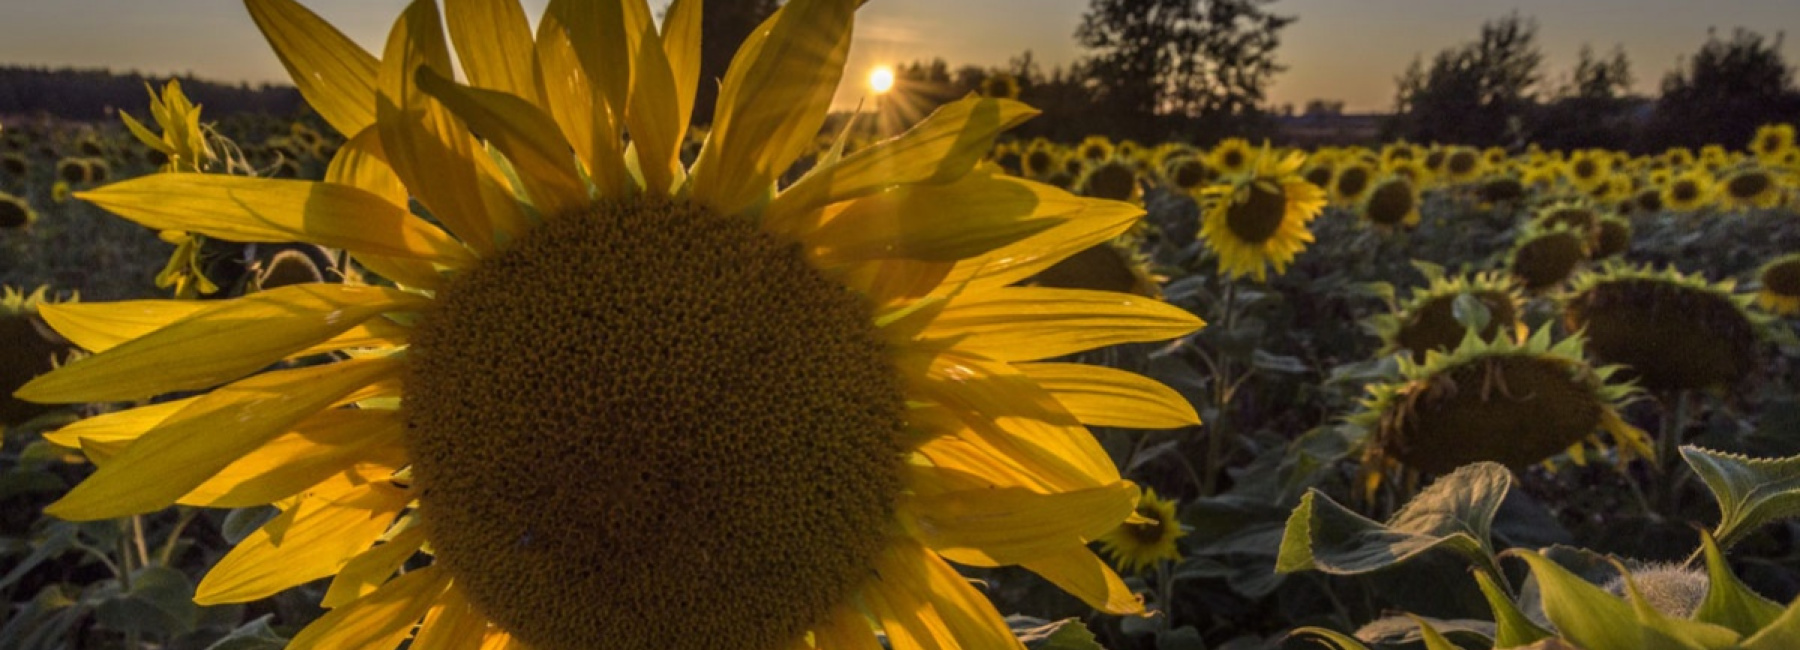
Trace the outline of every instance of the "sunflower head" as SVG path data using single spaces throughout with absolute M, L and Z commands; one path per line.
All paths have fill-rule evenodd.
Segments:
M 1663 198 L 1663 183 L 1655 182 L 1637 191 L 1630 201 L 1633 213 L 1642 214 L 1651 214 L 1662 211 L 1664 207 Z
M 1516 470 L 1569 451 L 1577 462 L 1585 462 L 1584 441 L 1604 447 L 1599 431 L 1609 433 L 1623 458 L 1650 454 L 1645 434 L 1622 421 L 1616 408 L 1634 392 L 1629 386 L 1609 381 L 1616 367 L 1595 368 L 1583 360 L 1580 337 L 1569 337 L 1553 344 L 1549 327 L 1541 328 L 1520 343 L 1504 335 L 1485 342 L 1471 332 L 1452 352 L 1430 352 L 1423 364 L 1401 357 L 1401 380 L 1371 386 L 1359 412 L 1348 420 L 1366 433 L 1364 455 L 1365 488 L 1372 489 L 1400 466 L 1433 474 L 1443 474 L 1470 463 L 1489 460 Z
M 1503 175 L 1491 176 L 1480 183 L 1476 190 L 1476 195 L 1481 202 L 1492 205 L 1510 205 L 1523 199 L 1527 195 L 1526 186 L 1518 176 L 1509 174 Z
M 1209 161 L 1212 167 L 1217 170 L 1221 176 L 1231 176 L 1244 174 L 1250 172 L 1258 159 L 1257 151 L 1248 141 L 1241 138 L 1230 138 L 1222 141 L 1209 152 Z
M 18 396 L 45 402 L 127 401 L 180 392 L 191 396 L 123 412 L 137 431 L 105 442 L 117 455 L 47 511 L 70 520 L 108 519 L 182 504 L 219 507 L 280 506 L 282 519 L 238 544 L 197 587 L 203 604 L 249 601 L 335 574 L 325 614 L 291 640 L 294 649 L 529 645 L 535 648 L 871 647 L 878 626 L 895 649 L 1018 646 L 997 611 L 949 563 L 1030 567 L 1105 612 L 1142 613 L 1142 605 L 1085 545 L 1128 518 L 1140 499 L 1085 426 L 1192 427 L 1199 419 L 1180 395 L 1129 372 L 1041 360 L 1190 334 L 1201 324 L 1185 311 L 1154 299 L 1020 284 L 1068 256 L 1126 232 L 1143 211 L 1007 176 L 982 160 L 1002 132 L 1036 113 L 1018 102 L 971 96 L 942 106 L 904 134 L 856 149 L 816 149 L 849 49 L 857 0 L 789 0 L 743 46 L 722 79 L 713 125 L 690 166 L 680 155 L 699 68 L 700 3 L 677 0 L 658 25 L 647 1 L 551 2 L 534 28 L 516 1 L 446 3 L 414 0 L 396 23 L 378 59 L 292 0 L 247 2 L 305 99 L 346 140 L 320 182 L 206 173 L 151 174 L 78 195 L 104 209 L 165 233 L 259 243 L 294 242 L 340 249 L 390 286 L 304 281 L 221 301 L 151 301 L 56 310 L 52 323 L 97 354 L 30 381 Z M 1142 405 L 1128 416 L 1083 407 L 1074 397 L 1127 384 Z M 272 153 L 306 138 L 289 134 L 265 143 Z M 283 360 L 349 357 L 266 371 Z
M 1162 167 L 1162 175 L 1165 183 L 1181 192 L 1191 194 L 1196 193 L 1208 185 L 1218 180 L 1218 172 L 1208 166 L 1203 158 L 1196 154 L 1172 155 L 1166 159 Z
M 105 160 L 101 158 L 94 157 L 83 159 L 82 162 L 87 168 L 86 177 L 91 183 L 105 183 L 110 177 L 111 171 L 109 163 Z
M 1754 370 L 1762 320 L 1746 309 L 1754 297 L 1734 293 L 1732 282 L 1710 283 L 1698 274 L 1683 274 L 1671 267 L 1661 271 L 1615 263 L 1580 275 L 1564 298 L 1563 317 L 1569 330 L 1585 332 L 1589 351 L 1602 362 L 1627 366 L 1629 375 L 1650 390 L 1711 389 L 1736 383 Z
M 1106 291 L 1131 294 L 1158 299 L 1162 297 L 1160 285 L 1166 278 L 1159 276 L 1152 270 L 1148 255 L 1142 252 L 1140 244 L 1130 236 L 1123 236 L 1087 248 L 1058 262 L 1032 278 L 1031 284 L 1046 287 Z
M 73 345 L 49 327 L 38 313 L 40 305 L 57 302 L 49 298 L 47 285 L 26 293 L 11 286 L 0 285 L 0 341 L 8 342 L 0 348 L 0 431 L 22 424 L 53 410 L 52 406 L 34 403 L 14 397 L 13 393 L 33 378 L 48 372 L 70 359 L 75 352 Z
M 1260 282 L 1266 279 L 1268 266 L 1272 265 L 1277 274 L 1282 273 L 1300 251 L 1314 239 L 1308 225 L 1322 210 L 1326 202 L 1324 191 L 1304 181 L 1297 173 L 1305 157 L 1296 151 L 1279 158 L 1264 148 L 1249 173 L 1202 191 L 1206 201 L 1199 235 L 1218 256 L 1220 272 L 1233 277 L 1250 276 Z
M 1020 162 L 1023 174 L 1029 178 L 1042 179 L 1062 168 L 1062 154 L 1055 146 L 1046 142 L 1034 142 L 1023 154 Z
M 1089 135 L 1075 149 L 1074 161 L 1078 163 L 1097 163 L 1112 158 L 1114 154 L 1114 146 L 1111 140 L 1103 135 Z
M 1761 287 L 1756 299 L 1760 306 L 1771 313 L 1783 316 L 1793 316 L 1800 315 L 1800 252 L 1779 257 L 1763 265 L 1758 272 L 1758 281 Z
M 1453 147 L 1446 156 L 1443 167 L 1443 172 L 1451 181 L 1459 183 L 1474 181 L 1484 171 L 1485 161 L 1480 152 L 1472 148 L 1466 147 Z
M 55 168 L 56 179 L 71 185 L 78 185 L 87 183 L 90 179 L 89 174 L 90 168 L 82 158 L 64 158 L 57 161 Z
M 1329 157 L 1315 155 L 1309 157 L 1306 165 L 1302 170 L 1302 178 L 1315 186 L 1322 188 L 1332 188 L 1336 172 L 1336 162 Z
M 1430 351 L 1451 352 L 1462 342 L 1474 325 L 1459 317 L 1458 301 L 1477 300 L 1486 313 L 1486 319 L 1475 332 L 1484 341 L 1502 335 L 1516 341 L 1524 338 L 1526 331 L 1522 318 L 1523 297 L 1511 279 L 1497 273 L 1480 273 L 1464 277 L 1445 277 L 1433 274 L 1427 287 L 1415 288 L 1409 298 L 1397 305 L 1394 312 L 1371 318 L 1369 324 L 1383 342 L 1382 355 L 1406 350 L 1415 363 L 1424 363 Z
M 1132 573 L 1144 573 L 1163 561 L 1178 562 L 1182 560 L 1177 543 L 1186 534 L 1177 515 L 1177 504 L 1174 500 L 1159 497 L 1153 489 L 1145 489 L 1134 512 L 1134 516 L 1096 540 L 1122 570 Z
M 1590 191 L 1606 182 L 1612 173 L 1612 158 L 1608 152 L 1596 150 L 1582 150 L 1574 153 L 1565 164 L 1564 169 L 1565 178 L 1578 189 L 1584 192 Z
M 1716 183 L 1714 175 L 1702 169 L 1693 169 L 1675 176 L 1662 188 L 1661 202 L 1670 210 L 1686 212 L 1696 211 L 1709 205 L 1714 200 Z
M 1723 178 L 1719 185 L 1720 193 L 1729 205 L 1744 208 L 1772 208 L 1780 203 L 1782 193 L 1779 179 L 1768 170 L 1757 166 L 1751 166 L 1730 173 Z
M 1526 292 L 1536 294 L 1561 286 L 1589 257 L 1592 238 L 1590 231 L 1572 229 L 1564 223 L 1548 228 L 1530 224 L 1522 230 L 1509 255 L 1508 267 Z
M 15 152 L 0 153 L 0 174 L 16 179 L 23 179 L 30 170 L 29 162 L 23 154 Z
M 1333 199 L 1342 205 L 1357 205 L 1370 191 L 1376 176 L 1375 166 L 1364 161 L 1356 161 L 1339 166 L 1331 187 Z
M 1387 228 L 1413 227 L 1419 223 L 1421 198 L 1418 186 L 1412 178 L 1391 173 L 1375 183 L 1360 205 L 1360 214 L 1373 225 Z
M 1076 180 L 1074 190 L 1083 196 L 1136 203 L 1141 202 L 1143 190 L 1136 165 L 1130 159 L 1115 157 L 1100 162 L 1088 165 L 1081 176 Z
M 1796 136 L 1795 127 L 1790 124 L 1766 124 L 1759 127 L 1750 144 L 1750 152 L 1760 159 L 1767 160 L 1778 159 L 1786 152 L 1796 147 Z
M 1593 246 L 1592 258 L 1598 260 L 1623 255 L 1630 247 L 1633 231 L 1630 220 L 1614 215 L 1609 215 L 1602 218 L 1599 222 Z
M 38 215 L 25 200 L 0 190 L 0 231 L 15 230 L 21 230 L 30 226 L 38 219 Z

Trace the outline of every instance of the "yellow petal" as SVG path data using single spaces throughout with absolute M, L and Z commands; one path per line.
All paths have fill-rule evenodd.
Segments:
M 328 167 L 324 178 L 326 182 L 352 186 L 372 193 L 403 209 L 407 208 L 409 196 L 404 185 L 385 159 L 378 130 L 372 126 L 356 134 L 340 147 Z M 401 285 L 436 290 L 441 284 L 441 277 L 428 261 L 366 254 L 355 254 L 356 259 L 376 273 Z
M 339 650 L 348 648 L 385 650 L 397 647 L 450 584 L 450 575 L 433 566 L 408 573 L 388 583 L 375 592 L 348 605 L 331 611 L 310 624 L 289 642 L 288 650 Z
M 167 506 L 240 457 L 358 388 L 399 374 L 401 361 L 378 357 L 261 374 L 213 391 L 143 436 L 46 510 L 48 514 L 70 520 L 106 519 L 153 511 Z
M 536 61 L 540 88 L 550 113 L 582 162 L 602 197 L 624 198 L 632 186 L 623 161 L 623 145 L 619 137 L 620 119 L 615 116 L 607 100 L 585 71 L 567 25 L 582 25 L 591 22 L 579 14 L 584 8 L 577 6 L 583 0 L 551 0 L 539 23 L 536 41 Z
M 1099 366 L 1065 363 L 1020 363 L 1012 365 L 1048 392 L 1082 423 L 1087 425 L 1153 429 L 1168 429 L 1199 425 L 1200 420 L 1192 405 L 1179 393 L 1157 381 L 1131 372 Z
M 341 134 L 354 134 L 375 123 L 376 59 L 327 22 L 293 0 L 246 0 L 246 6 L 308 104 Z
M 268 243 L 307 242 L 349 251 L 432 261 L 457 269 L 475 261 L 466 249 L 441 230 L 380 197 L 355 187 L 310 181 L 266 179 L 209 174 L 149 174 L 78 194 L 79 198 L 152 229 L 189 231 L 232 241 Z
M 140 142 L 149 147 L 165 154 L 175 154 L 175 149 L 163 140 L 161 136 L 151 131 L 128 113 L 124 111 L 118 111 L 118 114 L 129 130 Z M 153 109 L 158 105 L 152 103 Z
M 534 45 L 528 19 L 517 0 L 445 0 L 444 5 L 445 17 L 452 43 L 470 84 L 477 87 L 507 93 L 537 104 L 538 90 L 532 65 Z
M 1154 299 L 1128 294 L 1098 291 L 1033 287 L 1009 287 L 955 297 L 923 335 L 933 339 L 958 338 L 957 349 L 1005 361 L 1028 361 L 1057 357 L 1115 344 L 1169 340 L 1192 332 L 1205 325 L 1201 320 L 1182 309 Z
M 944 105 L 901 136 L 862 149 L 832 166 L 815 168 L 776 198 L 765 214 L 765 228 L 780 233 L 803 233 L 810 228 L 803 220 L 827 204 L 870 194 L 893 185 L 921 183 L 938 184 L 960 179 L 991 151 L 996 135 L 1036 115 L 1037 111 L 1019 102 L 973 97 Z
M 570 147 L 553 120 L 536 106 L 514 95 L 462 85 L 441 76 L 430 68 L 421 68 L 417 79 L 420 89 L 436 98 L 504 155 L 518 171 L 518 176 L 539 211 L 548 215 L 566 215 L 590 205 L 586 184 L 579 176 Z
M 850 607 L 840 606 L 828 618 L 813 631 L 818 650 L 883 650 L 868 621 L 862 614 Z
M 917 469 L 918 480 L 929 481 L 931 485 L 908 485 L 923 494 L 976 487 L 1019 487 L 1042 493 L 1053 492 L 1058 482 L 1026 467 L 1014 459 L 991 454 L 985 447 L 968 442 L 965 435 L 953 435 L 934 438 L 922 444 L 917 450 L 933 462 L 934 467 Z
M 679 165 L 678 155 L 686 124 L 686 115 L 678 116 L 679 107 L 674 75 L 662 42 L 653 23 L 646 21 L 640 26 L 641 36 L 633 41 L 636 50 L 631 62 L 635 65 L 626 116 L 626 125 L 639 160 L 647 191 L 654 195 L 664 195 L 672 189 Z
M 474 609 L 462 591 L 454 583 L 439 596 L 437 603 L 429 610 L 409 650 L 478 650 L 482 647 L 488 626 L 486 618 Z
M 1117 527 L 1136 507 L 1140 491 L 1130 482 L 1122 481 L 1106 486 L 1084 490 L 1044 494 L 1021 488 L 1002 488 L 954 491 L 933 495 L 915 495 L 901 500 L 900 510 L 902 522 L 927 546 L 953 559 L 987 566 L 1012 565 L 1086 544 Z
M 1070 205 L 1068 210 L 1055 213 L 1064 223 L 977 258 L 961 262 L 950 272 L 934 295 L 946 295 L 952 291 L 977 292 L 1013 285 L 1034 275 L 1078 252 L 1114 238 L 1128 230 L 1144 213 L 1142 209 L 1124 202 L 1076 199 L 1071 195 L 1044 192 L 1058 199 L 1055 205 Z M 1063 204 L 1069 200 L 1079 201 L 1075 204 Z
M 907 538 L 895 543 L 876 561 L 876 584 L 865 591 L 865 596 L 895 648 L 942 648 L 948 650 L 1024 650 L 1019 642 L 987 598 L 973 588 L 967 580 L 935 554 Z
M 197 401 L 201 397 L 197 396 L 97 415 L 43 434 L 45 439 L 65 447 L 81 448 L 84 440 L 106 444 L 127 442 L 135 440 L 156 426 Z
M 1096 554 L 1084 546 L 1076 545 L 1058 553 L 1037 557 L 1022 563 L 1023 567 L 1037 574 L 1068 593 L 1076 596 L 1095 609 L 1114 615 L 1136 615 L 1145 613 L 1143 598 L 1133 592 L 1113 570 Z
M 107 303 L 64 302 L 39 304 L 39 315 L 59 334 L 81 348 L 96 353 L 103 352 L 127 341 L 140 337 L 213 306 L 209 302 L 176 300 L 138 300 Z
M 262 505 L 297 494 L 341 472 L 348 472 L 354 480 L 369 482 L 385 480 L 408 461 L 404 441 L 404 421 L 397 411 L 378 409 L 340 409 L 319 413 L 228 465 L 177 502 L 186 505 L 232 508 Z
M 916 392 L 958 414 L 964 428 L 955 435 L 995 456 L 1005 457 L 1052 481 L 1058 491 L 1084 489 L 1114 483 L 1120 479 L 1115 465 L 1090 434 L 1047 393 L 1030 380 L 1004 364 L 956 353 L 943 353 L 934 358 L 924 378 L 913 383 Z
M 68 403 L 137 400 L 171 392 L 208 388 L 240 378 L 330 338 L 384 312 L 418 310 L 429 303 L 426 298 L 389 289 L 335 284 L 315 283 L 289 286 L 211 304 L 208 308 L 94 356 L 83 358 L 32 380 L 16 392 L 22 399 Z
M 416 86 L 415 75 L 420 67 L 430 67 L 443 77 L 453 75 L 435 1 L 417 0 L 408 7 L 391 30 L 380 68 L 377 101 L 378 128 L 388 162 L 412 193 L 429 212 L 481 255 L 494 253 L 497 232 L 515 238 L 527 228 L 526 217 L 511 195 L 493 162 L 482 152 L 468 129 L 443 106 Z
M 288 520 L 278 542 L 267 530 L 259 529 L 240 542 L 208 572 L 196 589 L 195 601 L 202 605 L 245 602 L 266 597 L 292 587 L 333 574 L 353 557 L 367 549 L 386 529 L 410 498 L 406 492 L 387 483 L 370 483 L 339 493 L 309 495 L 280 516 Z
M 700 0 L 674 0 L 666 11 L 663 23 L 662 41 L 669 66 L 672 70 L 674 87 L 677 98 L 677 130 L 684 130 L 691 117 L 698 85 L 701 65 L 701 30 L 704 2 Z
M 723 80 L 711 133 L 692 172 L 692 195 L 695 200 L 721 214 L 738 214 L 763 198 L 782 173 L 815 142 L 840 79 L 851 38 L 855 0 L 791 0 L 754 31 L 737 52 Z
M 328 609 L 340 607 L 376 590 L 420 550 L 426 539 L 425 528 L 414 524 L 397 533 L 389 540 L 352 558 L 336 573 L 320 605 Z
M 983 173 L 944 185 L 909 185 L 893 187 L 879 193 L 854 200 L 826 224 L 804 236 L 815 264 L 824 268 L 873 259 L 899 258 L 933 262 L 951 262 L 974 258 L 1047 229 L 1059 223 L 1055 218 L 1032 218 L 1039 206 L 1039 195 L 1031 183 Z

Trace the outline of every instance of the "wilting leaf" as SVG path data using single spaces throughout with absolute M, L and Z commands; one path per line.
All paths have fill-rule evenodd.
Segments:
M 1386 524 L 1375 522 L 1340 505 L 1315 489 L 1307 493 L 1288 520 L 1275 568 L 1281 573 L 1312 569 L 1340 575 L 1354 575 L 1380 570 L 1435 548 L 1448 548 L 1485 567 L 1494 565 L 1489 543 L 1492 519 L 1511 484 L 1511 473 L 1499 464 L 1482 462 L 1466 466 L 1444 477 L 1419 494 Z
M 1778 459 L 1757 459 L 1685 446 L 1680 449 L 1684 459 L 1702 479 L 1717 499 L 1721 515 L 1720 521 L 1712 532 L 1722 548 L 1729 549 L 1746 535 L 1765 524 L 1800 514 L 1800 456 Z

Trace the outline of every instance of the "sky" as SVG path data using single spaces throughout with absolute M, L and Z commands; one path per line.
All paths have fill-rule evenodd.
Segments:
M 1476 38 L 1481 22 L 1515 11 L 1537 20 L 1549 78 L 1566 77 L 1583 42 L 1603 54 L 1620 45 L 1630 57 L 1639 92 L 1653 93 L 1664 74 L 1703 43 L 1709 26 L 1725 34 L 1742 25 L 1772 37 L 1777 32 L 1800 34 L 1800 0 L 1515 0 L 1508 2 L 1457 0 L 1276 0 L 1273 10 L 1299 18 L 1283 32 L 1277 60 L 1287 68 L 1270 87 L 1270 103 L 1300 105 L 1314 98 L 1344 101 L 1351 111 L 1382 111 L 1392 106 L 1394 79 L 1414 59 Z M 222 81 L 282 82 L 285 74 L 238 0 L 0 0 L 0 64 L 101 67 L 157 74 L 186 73 Z M 872 0 L 860 12 L 839 106 L 853 105 L 866 92 L 866 75 L 875 65 L 941 57 L 954 65 L 999 67 L 1028 49 L 1045 68 L 1070 62 L 1082 54 L 1073 37 L 1088 0 Z M 365 47 L 376 52 L 406 0 L 300 0 Z M 522 0 L 534 20 L 547 0 Z M 1783 49 L 1790 63 L 1800 63 L 1800 51 Z M 666 0 L 650 0 L 653 7 L 666 6 Z

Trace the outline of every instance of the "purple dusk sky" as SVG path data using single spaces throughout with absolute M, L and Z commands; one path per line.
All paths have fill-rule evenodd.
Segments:
M 1604 53 L 1621 44 L 1631 58 L 1639 92 L 1653 92 L 1663 75 L 1704 42 L 1707 28 L 1749 27 L 1769 36 L 1781 31 L 1800 32 L 1800 2 L 1785 0 L 1519 0 L 1501 3 L 1431 0 L 1279 0 L 1274 10 L 1299 17 L 1284 33 L 1278 60 L 1289 68 L 1276 79 L 1269 98 L 1276 104 L 1319 98 L 1344 100 L 1352 110 L 1385 110 L 1391 103 L 1395 77 L 1412 59 L 1473 38 L 1483 21 L 1515 10 L 1538 19 L 1550 79 L 1565 76 L 1583 42 Z M 230 0 L 12 0 L 0 22 L 0 64 L 100 66 L 151 73 L 187 72 L 218 80 L 281 81 L 284 74 L 239 2 Z M 1081 54 L 1072 37 L 1088 0 L 873 0 L 861 12 L 840 105 L 852 104 L 863 93 L 866 74 L 876 64 L 942 56 L 954 65 L 999 66 L 1029 48 L 1045 66 L 1066 63 Z M 301 0 L 367 48 L 377 49 L 405 0 Z M 523 0 L 529 14 L 536 16 L 547 0 Z M 1789 62 L 1800 62 L 1800 54 L 1786 47 Z M 659 10 L 667 0 L 650 0 Z

